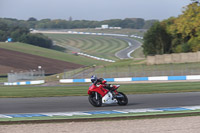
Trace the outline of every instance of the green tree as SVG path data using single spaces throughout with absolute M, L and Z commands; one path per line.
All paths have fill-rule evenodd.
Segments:
M 153 55 L 160 54 L 171 53 L 171 38 L 170 34 L 168 34 L 166 30 L 164 22 L 163 24 L 159 22 L 155 22 L 157 23 L 154 23 L 152 27 L 145 33 L 144 38 L 144 45 L 143 43 L 144 53 L 146 55 Z
M 37 46 L 48 48 L 51 48 L 52 46 L 52 41 L 42 34 L 28 34 L 25 36 L 26 35 L 21 36 L 21 42 L 27 43 L 30 44 Z
M 135 28 L 136 24 L 135 21 L 132 20 L 128 18 L 127 18 L 123 20 L 122 19 L 120 26 L 120 27 L 125 28 Z
M 146 20 L 144 24 L 143 29 L 148 29 L 156 22 L 158 22 L 158 20 Z
M 200 7 L 198 3 L 196 2 L 195 2 L 191 4 L 184 8 L 183 13 L 178 17 L 174 19 L 172 24 L 167 28 L 170 33 L 173 37 L 172 44 L 173 48 L 173 52 L 185 52 L 198 51 L 200 46 L 199 47 L 200 37 Z
M 135 28 L 139 29 L 144 28 L 142 27 L 146 24 L 145 23 L 144 19 L 140 18 L 138 18 L 135 20 L 136 26 L 135 24 Z
M 26 21 L 37 21 L 37 19 L 33 17 L 31 17 Z

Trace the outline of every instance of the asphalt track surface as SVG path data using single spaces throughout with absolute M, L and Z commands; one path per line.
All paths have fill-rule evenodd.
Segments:
M 88 96 L 79 96 L 57 97 L 53 97 L 33 98 L 0 98 L 0 114 L 26 113 L 36 113 L 57 112 L 66 112 L 87 111 L 91 111 L 110 110 L 131 109 L 155 108 L 170 107 L 188 106 L 192 106 L 199 105 L 200 99 L 200 92 L 191 92 L 189 93 L 176 93 L 156 94 L 152 94 L 132 95 L 128 95 L 129 103 L 127 106 L 119 106 L 116 104 L 108 105 L 104 105 L 101 107 L 93 107 L 88 101 Z
M 126 48 L 119 51 L 115 54 L 115 56 L 121 59 L 126 59 L 133 58 L 129 55 L 137 49 L 137 48 L 141 47 L 142 43 L 136 40 L 125 37 L 114 37 L 122 40 L 123 40 L 127 42 L 128 42 L 129 46 Z

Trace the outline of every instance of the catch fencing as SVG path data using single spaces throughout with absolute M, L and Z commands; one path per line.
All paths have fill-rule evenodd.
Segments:
M 143 65 L 145 64 L 137 65 L 132 65 L 124 66 L 118 67 L 120 66 L 112 67 L 105 67 L 107 66 L 101 67 L 97 67 L 83 68 L 75 70 L 65 70 L 63 77 L 65 79 L 76 79 L 89 78 L 94 74 L 98 76 L 98 77 L 109 78 L 113 78 L 132 77 L 142 77 L 161 76 L 173 76 L 192 75 L 200 75 L 200 63 L 186 63 L 182 64 L 175 64 L 155 65 Z
M 8 73 L 8 81 L 9 83 L 16 82 L 24 81 L 39 80 L 44 79 L 45 75 L 45 71 L 43 70 L 36 70 L 38 71 L 34 70 L 29 70 L 31 71 L 21 72 L 23 71 L 19 72 Z

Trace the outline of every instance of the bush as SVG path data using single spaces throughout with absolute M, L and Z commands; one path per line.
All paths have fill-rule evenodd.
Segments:
M 52 41 L 53 40 L 51 40 L 42 34 L 32 34 L 28 33 L 30 34 L 25 35 L 20 38 L 21 40 L 19 41 L 26 43 L 41 47 L 47 48 L 51 48 L 53 44 Z
M 143 51 L 145 55 L 153 55 L 160 54 L 171 53 L 171 37 L 167 32 L 164 24 L 163 26 L 162 23 L 158 22 L 155 22 L 151 28 L 145 33 L 144 38 Z
M 5 41 L 10 37 L 15 41 L 26 43 L 38 46 L 47 48 L 51 48 L 52 46 L 52 41 L 47 37 L 42 34 L 30 34 L 30 33 L 29 29 L 25 27 L 15 26 L 9 25 L 4 22 L 1 22 L 0 20 L 0 41 Z

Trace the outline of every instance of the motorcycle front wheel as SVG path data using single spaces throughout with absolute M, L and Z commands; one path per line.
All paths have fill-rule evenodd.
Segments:
M 117 92 L 120 94 L 117 94 L 121 97 L 117 98 L 118 104 L 119 105 L 127 105 L 128 104 L 128 100 L 127 96 L 123 93 L 121 92 Z
M 102 106 L 102 98 L 100 94 L 96 92 L 94 92 L 90 95 L 89 95 L 88 99 L 90 103 L 91 104 L 96 107 L 98 107 Z

